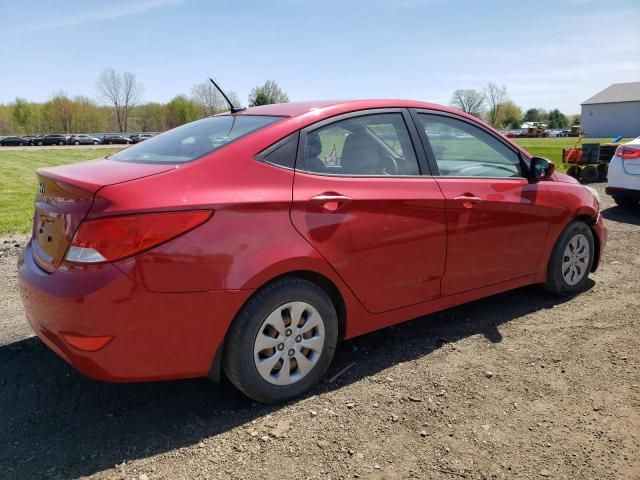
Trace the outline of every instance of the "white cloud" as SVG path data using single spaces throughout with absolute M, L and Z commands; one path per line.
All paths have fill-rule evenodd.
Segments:
M 81 11 L 77 13 L 65 12 L 65 14 L 56 18 L 46 19 L 46 14 L 39 17 L 46 20 L 40 24 L 37 20 L 23 24 L 19 31 L 25 32 L 85 25 L 88 23 L 114 19 L 141 14 L 153 10 L 169 6 L 174 6 L 182 3 L 184 0 L 138 0 L 136 1 L 121 3 L 110 3 L 105 2 L 102 7 L 91 10 Z

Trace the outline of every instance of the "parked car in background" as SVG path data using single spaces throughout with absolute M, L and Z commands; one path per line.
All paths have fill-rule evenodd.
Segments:
M 614 155 L 609 164 L 608 173 L 608 182 L 605 192 L 613 198 L 617 205 L 625 207 L 637 207 L 640 201 L 640 137 L 618 146 Z
M 68 135 L 58 134 L 47 134 L 49 135 L 40 136 L 36 137 L 31 140 L 31 144 L 39 146 L 48 145 L 67 145 Z
M 131 139 L 123 135 L 105 135 L 103 138 L 103 143 L 108 145 L 115 144 L 128 144 L 132 143 Z
M 222 372 L 242 392 L 260 402 L 282 402 L 309 390 L 324 374 L 332 360 L 337 342 L 480 298 L 535 283 L 558 295 L 575 295 L 589 286 L 589 274 L 597 269 L 607 239 L 596 191 L 555 170 L 552 162 L 533 156 L 480 120 L 454 109 L 418 101 L 365 100 L 334 102 L 296 102 L 262 106 L 202 119 L 162 134 L 100 160 L 39 169 L 33 232 L 18 265 L 21 294 L 29 324 L 44 343 L 77 369 L 94 378 L 110 381 L 144 381 L 203 376 L 219 379 Z
M 30 144 L 29 139 L 24 137 L 18 136 L 10 136 L 2 138 L 0 141 L 0 146 L 26 146 Z
M 154 137 L 156 134 L 146 133 L 143 133 L 139 134 L 134 134 L 130 136 L 130 138 L 133 144 L 139 143 L 150 138 Z
M 84 134 L 76 134 L 69 137 L 68 142 L 71 145 L 97 145 L 102 143 L 101 139 Z
M 509 130 L 506 135 L 509 138 L 519 138 L 526 137 L 526 130 L 516 129 L 512 129 L 514 130 Z

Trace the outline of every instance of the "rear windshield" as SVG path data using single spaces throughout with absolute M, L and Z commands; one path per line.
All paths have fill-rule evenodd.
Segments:
M 280 120 L 283 117 L 244 115 L 225 115 L 206 118 L 181 126 L 137 144 L 108 157 L 113 160 L 128 162 L 159 163 L 184 163 L 195 159 L 212 152 L 228 144 L 241 137 Z

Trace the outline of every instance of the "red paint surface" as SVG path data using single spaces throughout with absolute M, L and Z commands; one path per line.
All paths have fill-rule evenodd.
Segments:
M 290 116 L 194 162 L 178 166 L 123 163 L 107 159 L 38 171 L 49 192 L 37 200 L 33 237 L 19 265 L 21 292 L 27 315 L 35 332 L 56 352 L 87 375 L 104 380 L 129 381 L 206 376 L 236 314 L 256 290 L 278 276 L 305 271 L 333 282 L 344 301 L 346 313 L 345 337 L 351 337 L 495 293 L 544 280 L 550 252 L 563 227 L 580 215 L 591 220 L 601 251 L 607 235 L 595 201 L 583 186 L 557 172 L 550 179 L 534 183 L 519 179 L 476 179 L 421 177 L 346 178 L 304 174 L 258 162 L 254 156 L 290 133 L 335 115 L 363 109 L 394 107 L 430 108 L 477 120 L 447 107 L 402 100 L 278 104 L 247 110 L 241 113 Z M 111 263 L 81 266 L 63 262 L 67 246 L 82 220 L 125 214 L 201 209 L 216 211 L 208 221 L 185 234 L 135 256 Z M 65 342 L 63 334 L 85 337 L 114 337 L 95 352 L 82 351 Z M 322 200 L 324 195 L 342 195 L 349 200 Z M 47 227 L 39 234 L 41 222 Z

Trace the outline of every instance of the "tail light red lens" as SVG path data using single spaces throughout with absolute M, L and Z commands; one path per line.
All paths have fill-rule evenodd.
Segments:
M 183 234 L 204 223 L 212 216 L 213 212 L 208 210 L 188 211 L 117 216 L 88 220 L 82 223 L 76 233 L 67 252 L 65 259 L 70 262 L 79 263 L 92 263 L 109 262 L 129 257 L 154 247 Z
M 617 147 L 615 155 L 620 158 L 627 160 L 633 160 L 640 159 L 640 149 L 636 149 L 627 147 L 621 145 Z

